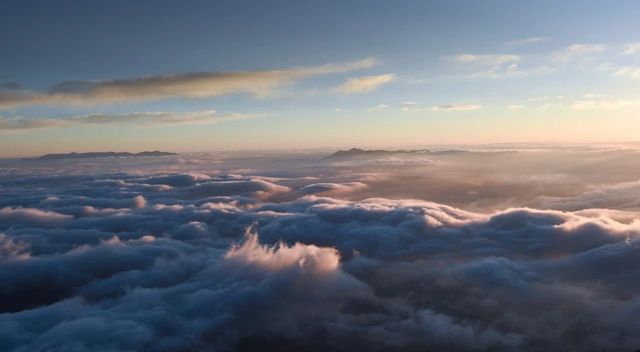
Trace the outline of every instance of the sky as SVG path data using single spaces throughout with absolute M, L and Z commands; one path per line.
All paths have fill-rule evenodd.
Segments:
M 425 145 L 542 142 L 623 142 L 640 140 L 640 89 L 640 4 L 634 1 L 493 1 L 109 1 L 58 2 L 0 1 L 0 158 L 77 151 L 138 151 L 156 149 L 180 152 L 196 151 L 420 146 Z

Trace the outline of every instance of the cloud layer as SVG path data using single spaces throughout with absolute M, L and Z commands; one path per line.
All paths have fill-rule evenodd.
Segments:
M 620 219 L 607 210 L 574 211 L 542 210 L 518 207 L 492 212 L 473 212 L 422 200 L 373 198 L 351 201 L 340 198 L 354 192 L 370 192 L 378 175 L 355 175 L 359 181 L 335 182 L 339 177 L 272 177 L 150 171 L 140 164 L 135 172 L 121 170 L 114 173 L 61 172 L 65 166 L 41 165 L 37 174 L 26 175 L 12 170 L 0 176 L 0 281 L 0 349 L 20 351 L 47 350 L 168 350 L 336 350 L 566 351 L 635 350 L 640 344 L 638 332 L 640 261 L 640 223 L 634 218 Z M 590 204 L 601 198 L 594 191 L 579 198 Z M 164 159 L 153 167 L 168 169 L 174 167 Z M 638 184 L 629 184 L 614 192 L 625 194 Z

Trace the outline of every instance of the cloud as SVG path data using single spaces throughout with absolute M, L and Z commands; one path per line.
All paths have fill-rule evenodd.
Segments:
M 367 110 L 369 112 L 376 112 L 385 110 L 389 108 L 389 105 L 385 104 L 379 104 L 376 106 L 372 107 Z
M 606 46 L 603 44 L 573 44 L 560 51 L 556 52 L 552 54 L 552 59 L 557 62 L 564 63 L 583 58 L 596 55 L 601 53 L 606 50 Z
M 527 100 L 534 102 L 544 101 L 557 100 L 564 100 L 565 98 L 565 96 L 559 95 L 557 96 L 539 96 L 530 98 Z
M 516 46 L 532 44 L 541 42 L 545 41 L 549 38 L 543 37 L 530 37 L 524 39 L 507 42 L 506 45 L 512 46 Z
M 364 93 L 368 92 L 373 91 L 395 79 L 395 75 L 391 74 L 384 74 L 380 75 L 357 77 L 348 79 L 346 82 L 339 86 L 334 89 L 334 92 L 341 94 L 347 94 Z
M 438 105 L 434 106 L 429 109 L 430 111 L 439 112 L 461 112 L 478 110 L 482 109 L 482 105 L 474 104 L 450 104 L 448 105 Z
M 625 45 L 624 49 L 623 54 L 630 55 L 634 54 L 640 51 L 640 43 L 632 43 Z
M 507 108 L 508 110 L 513 111 L 522 109 L 526 106 L 518 104 L 510 104 L 512 105 L 508 105 Z
M 520 64 L 522 57 L 518 55 L 506 54 L 483 54 L 479 55 L 473 54 L 460 54 L 448 58 L 449 61 L 456 65 L 458 70 L 464 72 L 464 78 L 475 79 L 491 79 L 514 78 L 521 78 L 533 73 L 545 73 L 551 70 L 548 66 L 527 67 L 521 67 Z
M 21 88 L 21 85 L 17 82 L 7 82 L 5 83 L 1 83 L 0 85 L 0 89 L 15 90 L 17 90 Z
M 640 67 L 636 66 L 627 66 L 619 69 L 615 71 L 615 76 L 620 77 L 635 79 L 640 79 Z
M 473 54 L 460 54 L 452 57 L 452 61 L 463 64 L 477 64 L 489 66 L 496 66 L 500 65 L 513 63 L 518 62 L 522 59 L 517 55 L 491 54 L 483 54 L 479 55 Z
M 461 112 L 478 110 L 482 109 L 482 105 L 476 104 L 449 104 L 435 105 L 430 107 L 420 106 L 416 104 L 402 104 L 401 110 L 404 112 Z
M 357 192 L 367 188 L 368 187 L 365 183 L 359 182 L 337 183 L 328 183 L 318 183 L 307 185 L 299 189 L 298 192 L 303 195 L 311 195 L 311 194 L 327 196 L 346 196 L 355 192 Z
M 251 119 L 266 115 L 262 114 L 243 114 L 239 113 L 224 115 L 217 114 L 215 110 L 202 110 L 204 111 L 180 112 L 139 112 L 123 114 L 106 114 L 96 113 L 85 115 L 51 118 L 5 117 L 0 116 L 0 131 L 6 131 L 13 132 L 29 130 L 73 127 L 118 124 L 131 124 L 140 127 L 159 127 L 173 125 L 200 125 L 215 124 L 224 122 Z
M 42 105 L 87 106 L 178 98 L 199 99 L 231 94 L 246 93 L 261 97 L 269 96 L 278 88 L 293 81 L 309 77 L 347 72 L 374 67 L 377 63 L 376 59 L 369 58 L 363 60 L 318 66 L 263 71 L 209 72 L 164 75 L 103 81 L 68 81 L 57 84 L 47 91 L 29 91 L 25 90 L 0 92 L 0 109 L 5 109 L 23 106 Z
M 0 220 L 0 348 L 4 350 L 254 350 L 308 350 L 343 351 L 346 346 L 353 349 L 480 351 L 513 350 L 633 350 L 639 343 L 636 320 L 640 303 L 635 297 L 639 287 L 640 228 L 638 222 L 618 222 L 605 211 L 575 212 L 514 208 L 488 213 L 471 212 L 437 203 L 416 200 L 375 198 L 356 201 L 302 194 L 286 187 L 293 199 L 273 202 L 253 192 L 256 178 L 230 175 L 215 177 L 201 174 L 121 173 L 102 175 L 0 177 L 5 202 L 24 202 L 29 189 L 29 208 L 11 206 L 0 211 L 14 218 Z M 82 194 L 86 203 L 98 206 L 130 205 L 116 212 L 67 216 L 70 200 Z M 335 189 L 344 184 L 314 183 L 307 190 Z M 163 183 L 171 189 L 142 188 Z M 211 184 L 213 192 L 203 192 L 199 186 Z M 248 181 L 222 188 L 224 182 Z
M 608 99 L 604 100 L 578 100 L 573 102 L 571 106 L 573 110 L 614 110 L 626 108 L 635 108 L 640 107 L 640 101 L 625 100 L 619 99 Z
M 630 146 L 544 145 L 498 145 L 414 152 L 410 158 L 437 158 L 438 164 L 406 164 L 331 165 L 321 154 L 287 154 L 243 153 L 235 157 L 225 153 L 185 155 L 168 158 L 44 162 L 0 159 L 0 351 L 70 350 L 185 350 L 338 351 L 351 350 L 534 351 L 637 350 L 640 276 L 639 174 L 635 167 L 639 153 Z M 425 199 L 424 187 L 432 187 L 447 202 L 459 201 L 467 209 L 484 198 L 510 200 L 487 210 L 471 211 Z M 227 169 L 252 169 L 248 175 L 226 174 Z

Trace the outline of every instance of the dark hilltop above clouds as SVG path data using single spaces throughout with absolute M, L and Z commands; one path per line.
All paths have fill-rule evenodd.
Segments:
M 55 154 L 47 154 L 39 157 L 33 158 L 25 158 L 28 160 L 56 160 L 69 159 L 92 158 L 115 157 L 145 157 L 168 156 L 178 155 L 178 154 L 169 152 L 157 151 L 144 151 L 139 153 L 119 152 L 96 152 L 76 153 L 78 152 Z
M 461 153 L 466 151 L 460 150 L 454 149 L 433 151 L 428 149 L 406 150 L 367 150 L 356 148 L 352 148 L 348 150 L 340 150 L 328 156 L 328 158 L 349 158 L 374 157 L 400 155 L 430 154 L 442 154 Z

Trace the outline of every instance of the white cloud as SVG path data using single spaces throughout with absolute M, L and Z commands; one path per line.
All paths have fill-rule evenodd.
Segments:
M 517 104 L 510 104 L 512 105 L 508 105 L 507 108 L 508 110 L 513 111 L 522 109 L 526 106 Z
M 534 102 L 542 101 L 557 100 L 563 100 L 565 97 L 561 95 L 557 95 L 559 96 L 541 96 L 529 98 L 528 100 Z
M 374 67 L 379 62 L 371 57 L 363 60 L 308 67 L 303 67 L 275 70 L 227 72 L 206 72 L 153 76 L 105 81 L 70 81 L 59 83 L 47 91 L 29 91 L 23 90 L 0 92 L 0 109 L 37 105 L 88 106 L 93 105 L 181 98 L 200 99 L 232 94 L 246 93 L 261 97 L 272 95 L 278 88 L 291 82 L 309 77 L 347 72 Z
M 538 43 L 546 40 L 549 38 L 543 37 L 532 37 L 524 39 L 511 41 L 506 43 L 506 45 L 514 46 L 521 45 L 525 45 L 529 44 Z
M 380 104 L 374 107 L 369 108 L 367 111 L 371 112 L 375 112 L 385 110 L 389 108 L 390 107 L 386 104 Z
M 376 90 L 383 85 L 387 84 L 395 79 L 395 75 L 391 74 L 384 74 L 382 75 L 377 75 L 358 77 L 348 79 L 346 82 L 339 86 L 334 89 L 334 92 L 341 94 L 345 94 L 364 93 Z
M 626 108 L 635 108 L 640 107 L 640 101 L 625 100 L 617 99 L 610 100 L 579 100 L 574 102 L 571 106 L 573 110 L 616 110 Z
M 623 53 L 624 54 L 629 55 L 634 54 L 640 51 L 640 43 L 632 43 L 625 45 L 625 47 Z
M 564 63 L 589 56 L 600 54 L 606 50 L 606 46 L 603 44 L 572 44 L 563 50 L 552 54 L 552 59 L 557 62 Z
M 472 111 L 482 109 L 482 105 L 474 104 L 451 104 L 447 105 L 439 105 L 431 107 L 430 110 L 436 112 L 459 112 Z
M 407 104 L 402 106 L 401 111 L 406 112 L 459 112 L 472 111 L 482 109 L 482 105 L 474 104 L 446 104 L 436 105 L 428 107 L 424 107 L 413 104 Z
M 491 65 L 495 66 L 504 64 L 517 62 L 521 60 L 520 56 L 516 55 L 494 54 L 482 54 L 478 55 L 474 54 L 460 54 L 452 57 L 452 61 L 463 64 L 468 64 L 472 63 L 477 64 L 490 66 Z
M 640 79 L 640 66 L 627 66 L 619 69 L 615 72 L 615 76 L 636 79 Z

